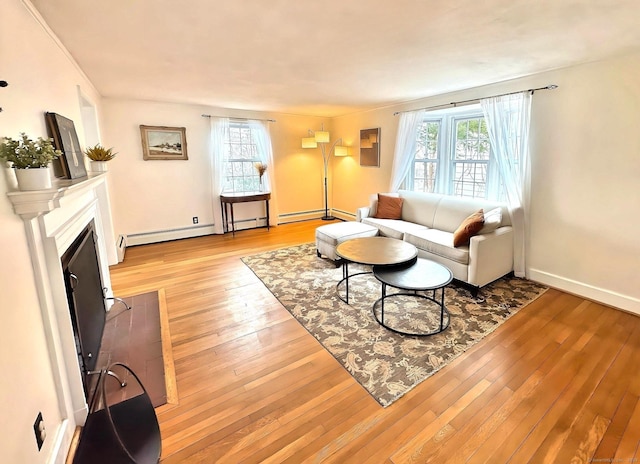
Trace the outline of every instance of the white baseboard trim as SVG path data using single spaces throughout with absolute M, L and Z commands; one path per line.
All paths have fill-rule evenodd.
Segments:
M 529 269 L 529 278 L 534 281 L 595 301 L 636 314 L 640 315 L 640 299 L 601 288 L 536 269 Z
M 341 219 L 345 221 L 355 221 L 357 216 L 353 213 L 337 209 L 333 209 L 333 215 L 336 217 Z
M 278 219 L 278 224 L 283 224 L 323 218 L 325 214 L 324 208 L 323 210 L 304 211 L 284 214 L 281 214 Z M 336 209 L 329 210 L 329 214 L 337 218 L 347 221 L 354 221 L 356 216 L 351 213 Z
M 304 221 L 308 220 L 319 219 L 324 216 L 324 209 L 322 210 L 302 211 L 298 212 L 283 214 L 279 215 L 278 219 L 278 223 L 281 224 Z
M 61 464 L 66 464 L 76 426 L 67 419 L 65 419 L 60 424 L 53 437 L 50 438 L 54 440 L 51 451 L 50 458 L 46 461 L 50 463 Z
M 126 235 L 126 240 L 127 246 L 131 246 L 148 244 L 166 241 L 210 235 L 214 233 L 214 225 L 200 225 L 198 226 L 160 231 L 156 231 Z
M 214 224 L 209 225 L 199 225 L 184 228 L 128 234 L 123 237 L 127 247 L 181 239 L 190 238 L 214 234 Z M 278 220 L 278 224 L 283 224 L 318 219 L 324 216 L 324 209 L 320 210 L 303 211 L 279 215 Z M 235 221 L 235 230 L 238 231 L 266 226 L 266 217 L 259 218 L 243 219 Z M 355 221 L 355 215 L 345 211 L 337 210 L 333 210 L 329 212 L 337 218 L 348 221 Z

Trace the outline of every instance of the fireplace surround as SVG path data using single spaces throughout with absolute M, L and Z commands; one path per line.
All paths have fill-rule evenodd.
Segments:
M 65 457 L 77 425 L 83 425 L 88 413 L 88 409 L 77 352 L 61 260 L 73 243 L 90 224 L 94 226 L 99 270 L 102 284 L 106 289 L 105 298 L 113 297 L 108 266 L 117 263 L 116 241 L 113 229 L 106 173 L 91 173 L 88 177 L 72 180 L 56 180 L 53 189 L 34 191 L 16 191 L 7 193 L 15 213 L 23 219 L 29 248 L 51 367 L 56 387 L 56 395 L 63 422 L 53 431 L 54 455 Z

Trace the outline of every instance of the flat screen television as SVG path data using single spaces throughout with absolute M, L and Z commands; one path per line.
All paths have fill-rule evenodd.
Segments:
M 95 232 L 92 224 L 89 224 L 62 257 L 62 266 L 76 344 L 76 348 L 82 374 L 86 398 L 90 397 L 88 376 L 96 367 L 106 321 L 106 317 L 103 288 L 95 242 Z

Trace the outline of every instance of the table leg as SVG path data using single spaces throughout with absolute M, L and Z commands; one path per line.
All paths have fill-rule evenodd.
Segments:
M 266 199 L 266 214 L 267 228 L 269 231 L 270 227 L 270 223 L 269 208 L 269 201 L 270 200 Z
M 443 325 L 443 321 L 445 308 L 444 304 L 445 298 L 445 287 L 442 287 L 441 292 L 441 314 L 440 327 L 440 331 L 444 331 Z M 434 292 L 435 294 L 435 289 Z
M 384 303 L 386 295 L 386 286 L 388 286 L 384 283 L 382 283 L 382 289 L 381 308 L 381 322 L 384 327 Z
M 234 210 L 233 203 L 230 203 L 231 220 L 232 236 L 236 237 L 235 236 L 235 227 Z
M 345 279 L 346 297 L 346 303 L 349 304 L 349 281 L 348 266 L 348 262 L 346 259 L 343 263 L 343 278 Z
M 226 203 L 224 203 L 221 199 L 220 203 L 221 207 L 222 223 L 223 233 L 225 233 L 227 232 L 226 221 Z

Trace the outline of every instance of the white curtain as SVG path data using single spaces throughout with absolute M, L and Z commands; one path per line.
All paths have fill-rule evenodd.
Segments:
M 417 110 L 417 111 L 402 113 L 400 117 L 397 134 L 391 180 L 390 191 L 395 192 L 400 189 L 411 167 L 415 154 L 417 139 L 417 130 L 419 125 L 424 119 L 426 112 L 425 110 Z
M 514 230 L 514 274 L 519 277 L 526 277 L 525 247 L 529 224 L 530 188 L 530 170 L 529 138 L 531 97 L 529 91 L 515 94 L 489 98 L 481 100 L 482 109 L 486 120 L 492 148 L 491 155 L 497 167 L 501 182 L 506 194 L 506 199 L 511 213 Z M 496 198 L 497 192 L 489 192 L 489 196 Z
M 258 157 L 262 163 L 267 165 L 267 170 L 264 176 L 264 186 L 266 190 L 271 192 L 271 197 L 269 204 L 270 225 L 275 226 L 278 221 L 278 215 L 274 169 L 273 153 L 269 129 L 267 122 L 255 120 L 246 121 L 250 128 L 257 150 Z
M 214 221 L 214 233 L 219 234 L 224 233 L 222 219 L 222 210 L 220 202 L 220 198 L 224 185 L 224 164 L 225 142 L 227 140 L 229 132 L 229 118 L 211 118 L 211 138 L 210 143 L 211 157 L 211 175 L 212 197 Z

